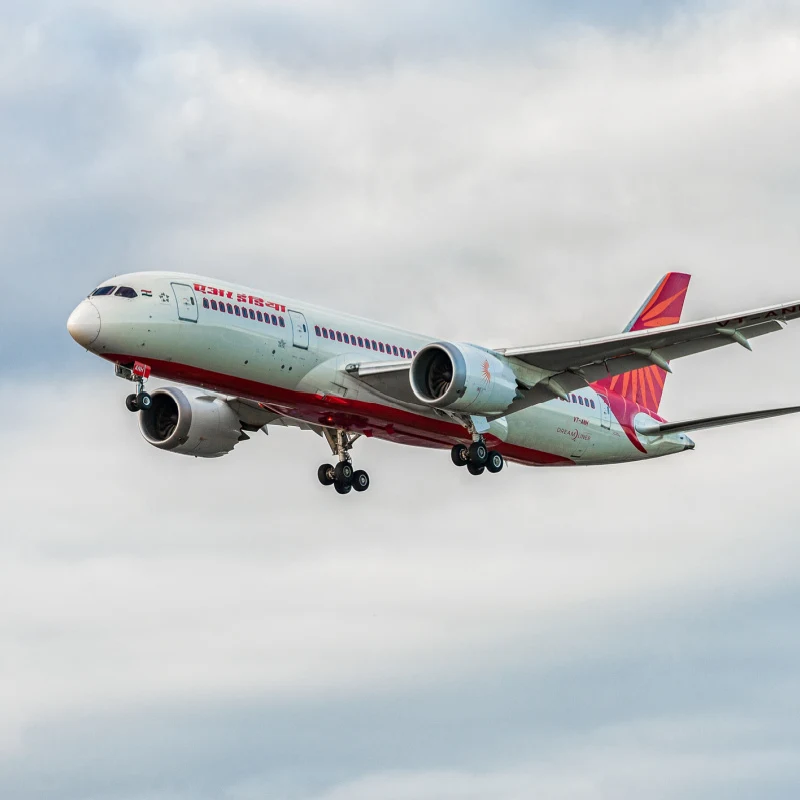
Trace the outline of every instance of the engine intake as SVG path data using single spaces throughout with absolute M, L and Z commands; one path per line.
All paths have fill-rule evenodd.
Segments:
M 242 426 L 237 416 L 223 399 L 188 393 L 176 387 L 156 389 L 152 394 L 152 406 L 138 415 L 141 433 L 148 443 L 161 449 L 196 457 L 215 458 L 229 453 L 242 438 Z
M 411 366 L 410 377 L 412 390 L 419 401 L 433 407 L 476 414 L 502 414 L 519 395 L 517 379 L 507 360 L 501 356 L 473 345 L 458 343 L 440 342 L 429 345 L 418 352 Z

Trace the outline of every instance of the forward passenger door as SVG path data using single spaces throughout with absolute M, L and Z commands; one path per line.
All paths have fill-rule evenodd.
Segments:
M 172 282 L 172 287 L 173 293 L 177 304 L 178 316 L 180 320 L 194 322 L 198 322 L 198 308 L 196 299 L 193 288 L 186 284 Z
M 293 346 L 299 348 L 307 350 L 309 346 L 309 333 L 307 323 L 303 314 L 297 311 L 288 310 L 288 314 L 292 325 L 293 335 Z

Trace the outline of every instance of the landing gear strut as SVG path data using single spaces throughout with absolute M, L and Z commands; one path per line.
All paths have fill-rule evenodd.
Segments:
M 318 470 L 318 479 L 323 486 L 333 486 L 338 494 L 348 494 L 352 490 L 363 492 L 369 488 L 370 480 L 366 471 L 353 469 L 350 452 L 355 441 L 360 438 L 360 434 L 351 434 L 338 428 L 335 432 L 325 428 L 324 435 L 330 446 L 333 455 L 338 457 L 338 462 L 335 467 L 330 464 L 322 464 Z
M 147 379 L 150 375 L 150 367 L 137 361 L 132 370 L 117 364 L 115 371 L 117 376 L 136 384 L 136 390 L 134 394 L 128 395 L 125 402 L 128 410 L 132 412 L 145 411 L 149 410 L 152 406 L 152 398 L 144 389 L 144 385 Z

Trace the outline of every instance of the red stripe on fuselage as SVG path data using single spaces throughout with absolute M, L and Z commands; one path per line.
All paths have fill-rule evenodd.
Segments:
M 415 414 L 395 407 L 345 398 L 335 395 L 329 397 L 297 391 L 177 363 L 148 359 L 147 363 L 155 376 L 269 405 L 289 406 L 292 410 L 287 415 L 311 424 L 340 428 L 399 443 L 432 448 L 447 448 L 468 438 L 464 428 L 456 423 Z M 486 441 L 509 460 L 533 466 L 567 466 L 576 463 L 567 458 L 504 442 L 490 435 Z M 115 363 L 126 364 L 136 361 L 135 357 L 119 354 L 102 354 L 103 358 Z

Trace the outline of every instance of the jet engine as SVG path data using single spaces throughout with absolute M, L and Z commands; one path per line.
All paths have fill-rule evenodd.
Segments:
M 411 366 L 410 377 L 412 390 L 419 401 L 433 407 L 479 415 L 502 414 L 520 394 L 516 377 L 507 360 L 501 356 L 473 345 L 459 343 L 439 342 L 427 346 L 418 352 Z
M 181 454 L 206 458 L 219 457 L 228 454 L 244 436 L 239 418 L 223 399 L 189 392 L 173 387 L 156 389 L 152 394 L 152 404 L 150 408 L 139 413 L 140 430 L 146 441 L 155 447 Z

